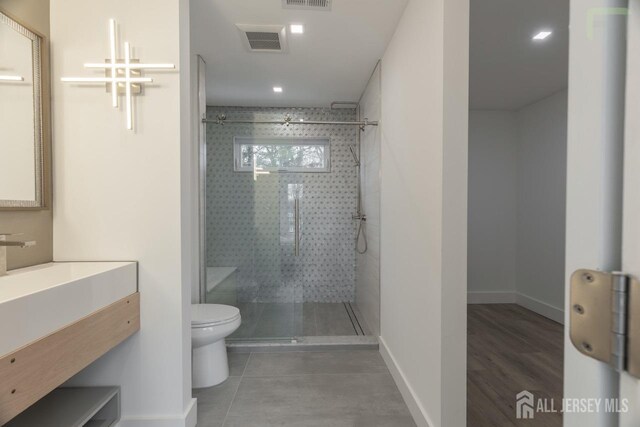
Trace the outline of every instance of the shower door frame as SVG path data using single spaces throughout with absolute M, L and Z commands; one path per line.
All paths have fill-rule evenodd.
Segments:
M 197 82 L 198 109 L 197 114 L 198 128 L 198 140 L 199 190 L 199 253 L 199 283 L 198 302 L 202 304 L 206 303 L 207 281 L 206 263 L 207 265 L 207 228 L 206 224 L 207 188 L 207 152 L 206 141 L 207 125 L 203 121 L 206 117 L 206 63 L 200 55 L 196 55 L 197 65 Z

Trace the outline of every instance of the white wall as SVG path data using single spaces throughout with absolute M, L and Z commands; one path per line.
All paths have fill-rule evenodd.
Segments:
M 381 246 L 381 350 L 419 426 L 464 426 L 466 421 L 465 377 L 466 355 L 466 239 L 468 75 L 468 0 L 411 0 L 382 59 Z
M 363 254 L 356 253 L 356 300 L 357 306 L 366 324 L 374 335 L 380 335 L 380 183 L 381 127 L 369 126 L 360 135 L 360 174 L 362 211 L 367 217 L 367 221 L 363 225 L 368 245 L 367 251 Z M 374 121 L 381 121 L 381 67 L 379 63 L 373 73 L 360 101 L 359 118 Z M 361 235 L 358 245 L 361 251 L 364 246 L 364 240 Z
M 182 394 L 183 408 L 182 417 L 178 417 L 178 424 L 182 424 L 183 419 L 186 427 L 196 426 L 197 421 L 197 401 L 192 397 L 191 382 L 191 358 L 192 354 L 191 339 L 191 304 L 193 300 L 193 290 L 198 286 L 200 278 L 200 257 L 199 168 L 198 126 L 201 126 L 199 113 L 198 96 L 197 60 L 191 39 L 191 0 L 179 0 L 179 40 L 180 58 L 178 67 L 180 75 L 180 176 L 181 270 L 181 335 L 179 343 L 182 355 Z
M 469 302 L 479 303 L 490 302 L 515 302 L 516 278 L 516 219 L 517 213 L 516 172 L 518 131 L 516 113 L 509 111 L 492 111 L 476 110 L 470 112 L 469 125 L 469 189 L 468 282 Z
M 564 285 L 565 207 L 566 191 L 567 92 L 564 90 L 514 112 L 506 111 L 473 111 L 470 118 L 469 241 L 469 277 L 468 290 L 470 303 L 517 303 L 559 322 L 563 323 Z
M 564 290 L 565 211 L 566 195 L 567 107 L 567 90 L 562 91 L 520 110 L 517 115 L 519 136 L 517 142 L 518 150 L 517 171 L 518 175 L 516 284 L 518 295 L 518 303 L 552 319 L 563 323 Z
M 182 426 L 195 424 L 195 414 L 190 385 L 190 291 L 193 267 L 188 260 L 192 244 L 190 235 L 191 171 L 198 169 L 191 164 L 189 102 L 188 2 L 184 0 L 153 1 L 99 0 L 88 2 L 81 0 L 53 0 L 51 5 L 54 153 L 54 259 L 58 261 L 79 260 L 135 260 L 139 262 L 139 290 L 141 294 L 141 331 L 96 362 L 73 380 L 74 384 L 116 384 L 122 386 L 123 426 Z M 147 72 L 155 80 L 135 102 L 136 132 L 126 131 L 124 109 L 114 109 L 104 87 L 60 83 L 60 77 L 100 75 L 81 67 L 84 62 L 99 61 L 108 56 L 108 18 L 115 18 L 119 24 L 120 46 L 125 40 L 132 42 L 133 56 L 147 62 L 167 62 L 176 64 L 178 70 L 166 72 Z

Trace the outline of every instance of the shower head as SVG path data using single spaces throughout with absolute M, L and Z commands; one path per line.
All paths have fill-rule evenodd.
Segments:
M 349 149 L 352 155 L 356 166 L 360 166 L 360 161 L 357 154 L 356 154 L 355 150 L 353 146 L 349 146 Z

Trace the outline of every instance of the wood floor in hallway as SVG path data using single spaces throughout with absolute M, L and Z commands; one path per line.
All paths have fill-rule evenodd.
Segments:
M 515 304 L 499 304 L 485 305 L 468 305 L 468 319 L 467 426 L 472 427 L 487 427 L 532 426 L 549 427 L 562 426 L 562 415 L 558 413 L 535 414 L 534 420 L 516 420 L 516 394 L 524 390 L 531 392 L 537 398 L 553 399 L 556 409 L 560 409 L 563 392 L 563 326 Z

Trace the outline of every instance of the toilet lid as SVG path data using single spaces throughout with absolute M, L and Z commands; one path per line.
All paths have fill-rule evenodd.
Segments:
M 205 326 L 228 323 L 235 320 L 240 317 L 240 312 L 238 308 L 232 306 L 217 304 L 192 304 L 191 315 L 192 313 L 191 324 L 194 326 Z

